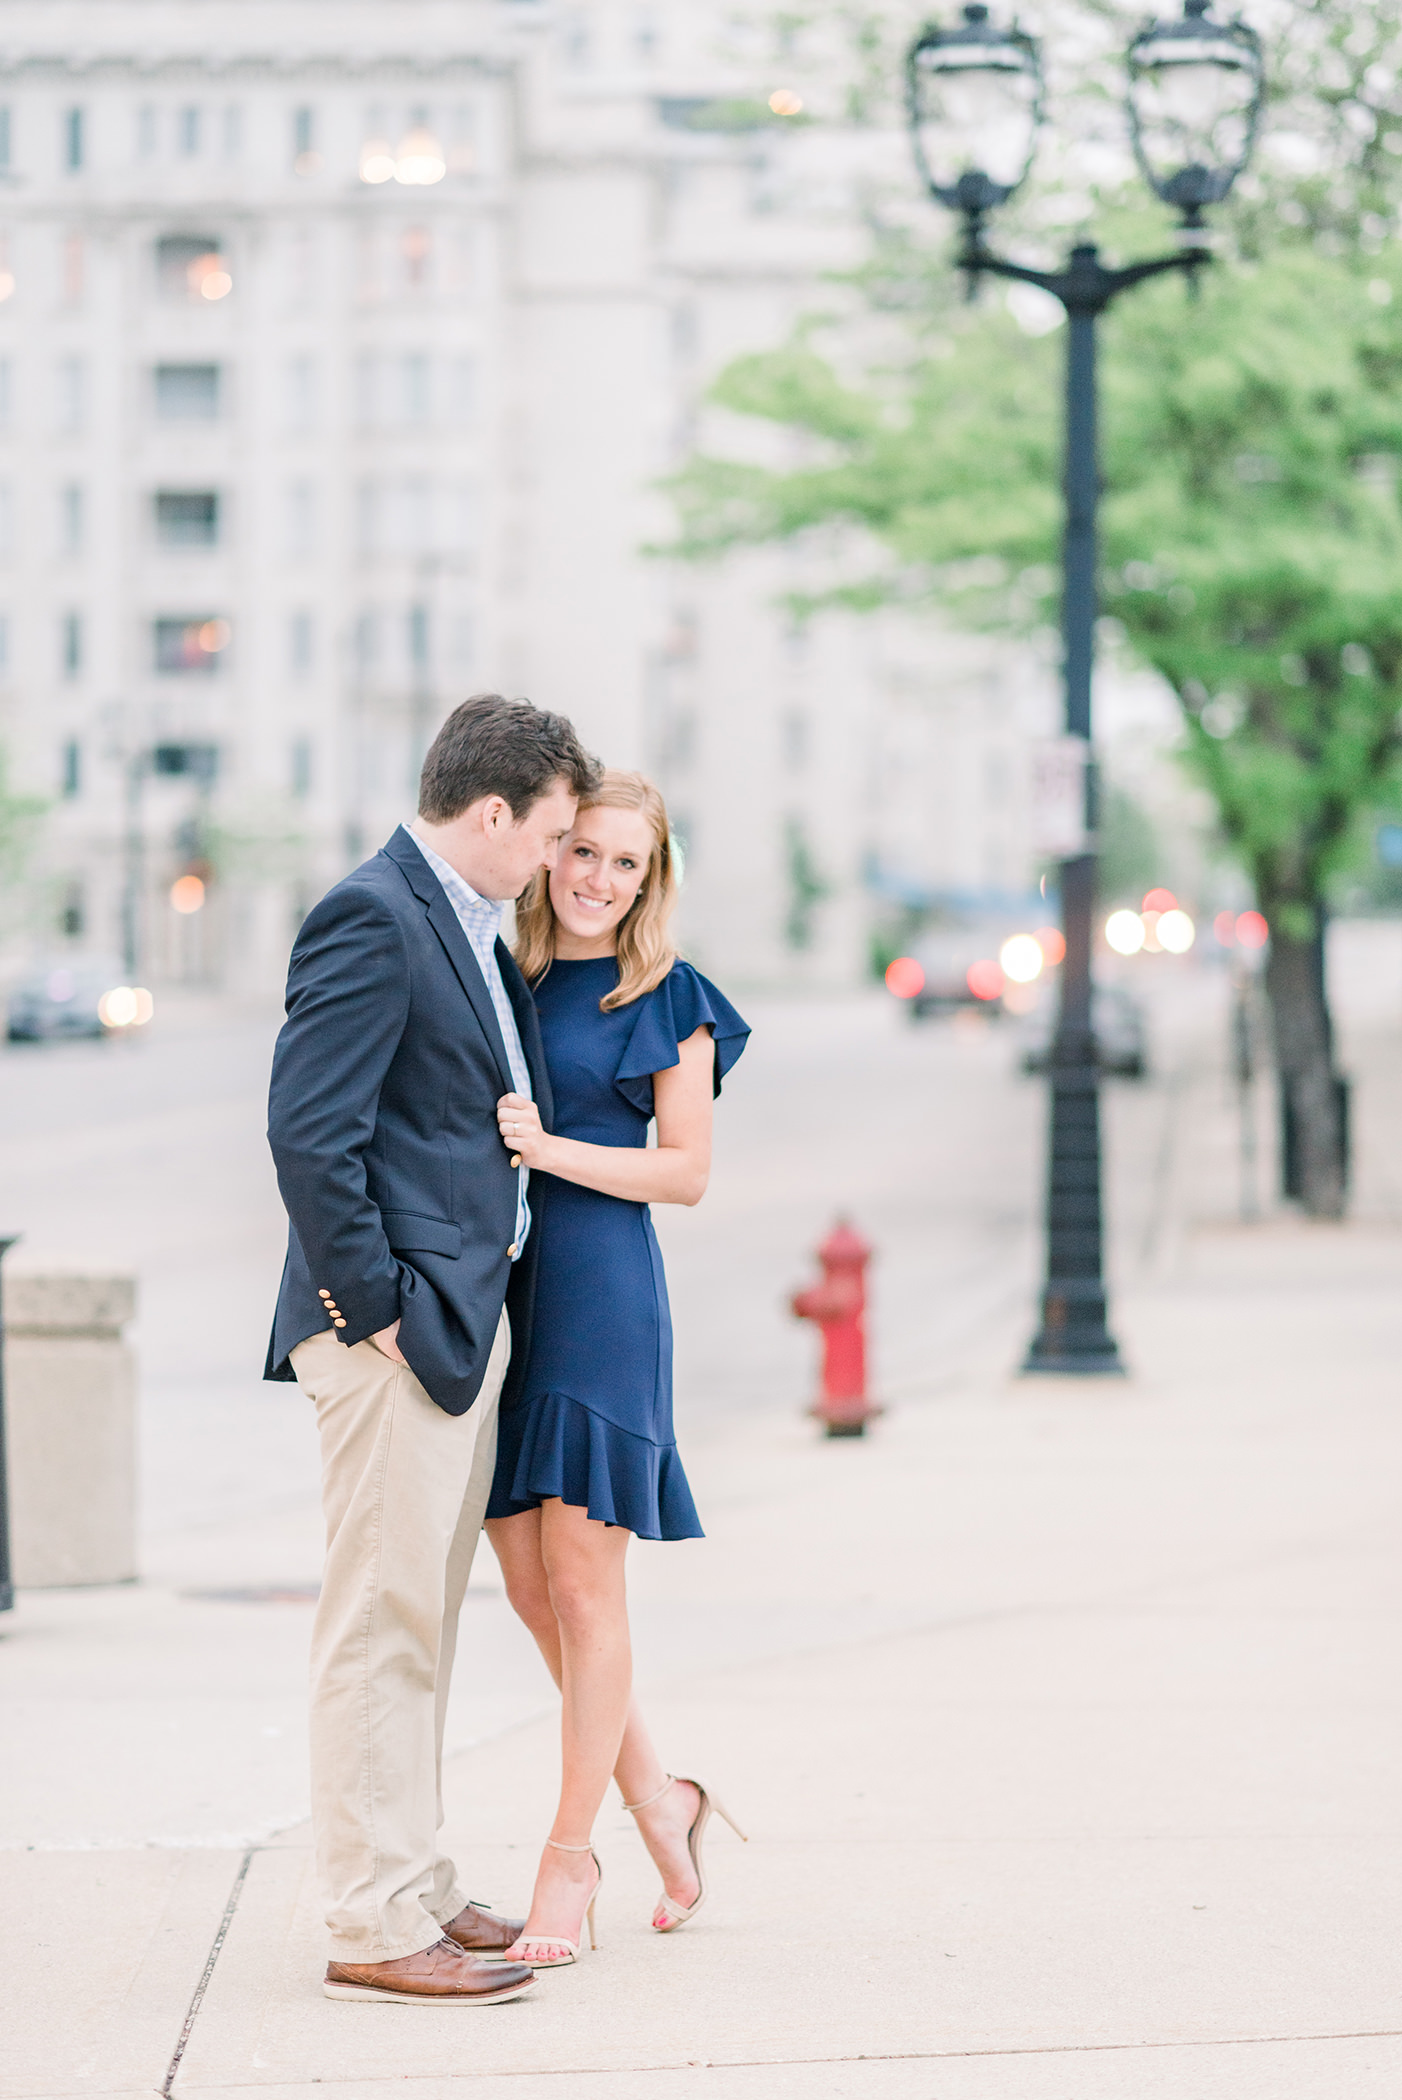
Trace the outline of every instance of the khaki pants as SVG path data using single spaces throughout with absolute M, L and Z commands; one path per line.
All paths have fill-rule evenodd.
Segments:
M 310 1734 L 312 1809 L 316 1851 L 335 1959 L 362 1962 L 399 1958 L 427 1948 L 466 1902 L 452 1863 L 440 1854 L 442 1741 L 459 1615 L 491 1485 L 495 1459 L 498 1402 L 510 1352 L 510 1329 L 504 1310 L 481 1393 L 465 1417 L 451 1417 L 436 1406 L 408 1367 L 394 1363 L 367 1339 L 348 1349 L 329 1334 L 313 1336 L 290 1353 L 298 1383 L 315 1405 L 320 1436 L 328 1554 L 312 1636 Z

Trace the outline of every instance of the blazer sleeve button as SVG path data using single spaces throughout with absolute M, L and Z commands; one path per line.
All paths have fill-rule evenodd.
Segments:
M 520 1250 L 518 1243 L 514 1242 L 508 1246 L 507 1253 L 507 1257 L 514 1260 L 518 1255 Z

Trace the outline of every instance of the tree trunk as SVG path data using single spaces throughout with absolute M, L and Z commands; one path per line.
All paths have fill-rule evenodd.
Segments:
M 1311 906 L 1315 930 L 1303 939 L 1286 932 L 1286 899 L 1261 898 L 1271 931 L 1265 978 L 1271 1008 L 1277 1067 L 1283 1096 L 1293 1118 L 1300 1201 L 1307 1214 L 1325 1219 L 1342 1217 L 1346 1200 L 1345 1139 L 1341 1090 L 1332 1064 L 1332 1025 L 1327 1002 L 1324 965 L 1324 912 L 1317 904 Z M 1298 913 L 1299 901 L 1290 900 Z

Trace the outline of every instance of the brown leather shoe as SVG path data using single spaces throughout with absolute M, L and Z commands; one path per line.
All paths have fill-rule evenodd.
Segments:
M 442 1927 L 443 1935 L 465 1951 L 483 1957 L 499 1956 L 514 1943 L 524 1930 L 526 1920 L 507 1919 L 478 1904 L 471 1902 Z
M 441 1939 L 422 1952 L 388 1961 L 364 1964 L 329 1962 L 323 1987 L 326 1997 L 364 2001 L 391 2001 L 436 2004 L 482 2005 L 503 2002 L 523 1995 L 535 1985 L 534 1971 L 520 1962 L 488 1964 L 471 1956 L 447 1939 Z

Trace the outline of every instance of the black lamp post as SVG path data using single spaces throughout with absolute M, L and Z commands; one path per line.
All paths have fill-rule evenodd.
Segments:
M 1105 267 L 1094 244 L 1075 245 L 1063 270 L 1043 271 L 1004 259 L 985 245 L 985 219 L 1019 189 L 1031 166 L 1043 101 L 1038 45 L 1019 28 L 999 29 L 983 5 L 967 5 L 960 28 L 927 27 L 906 59 L 909 114 L 917 166 L 932 196 L 964 219 L 958 261 L 973 297 L 981 275 L 992 274 L 1039 286 L 1062 302 L 1068 318 L 1062 611 L 1066 735 L 1081 751 L 1085 786 L 1082 846 L 1060 865 L 1065 960 L 1052 1056 L 1046 1271 L 1041 1323 L 1022 1368 L 1033 1373 L 1120 1374 L 1123 1366 L 1107 1323 L 1103 1282 L 1097 1053 L 1092 1024 L 1091 957 L 1096 861 L 1095 773 L 1091 762 L 1091 708 L 1097 592 L 1096 322 L 1119 293 L 1167 270 L 1195 273 L 1210 259 L 1202 211 L 1225 197 L 1251 156 L 1264 96 L 1260 38 L 1239 19 L 1223 25 L 1208 18 L 1209 0 L 1187 0 L 1182 20 L 1145 25 L 1127 52 L 1130 133 L 1138 165 L 1155 194 L 1179 211 L 1180 246 L 1174 253 L 1117 269 Z

